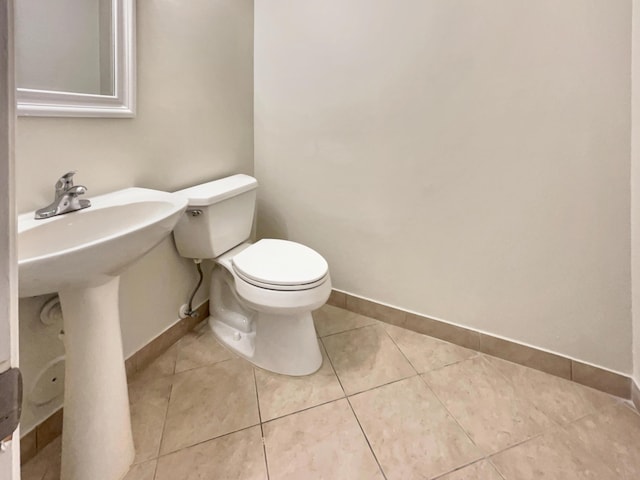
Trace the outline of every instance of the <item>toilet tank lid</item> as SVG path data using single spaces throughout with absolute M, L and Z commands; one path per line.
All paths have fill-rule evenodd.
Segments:
M 174 192 L 176 195 L 185 196 L 188 200 L 188 206 L 192 207 L 199 206 L 208 206 L 216 203 L 231 197 L 257 188 L 258 184 L 256 179 L 248 175 L 242 173 L 198 185 Z

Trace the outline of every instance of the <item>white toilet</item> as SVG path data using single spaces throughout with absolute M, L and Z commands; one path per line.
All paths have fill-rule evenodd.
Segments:
M 322 360 L 311 312 L 326 303 L 332 288 L 327 261 L 322 256 L 310 248 L 294 242 L 274 239 L 264 239 L 252 244 L 248 242 L 252 228 L 255 209 L 257 182 L 252 176 L 238 174 L 175 192 L 189 199 L 187 210 L 175 228 L 174 233 L 177 248 L 181 256 L 194 259 L 213 259 L 217 265 L 212 272 L 210 292 L 210 311 L 209 324 L 217 338 L 230 349 L 259 367 L 278 373 L 297 376 L 311 374 L 320 368 Z

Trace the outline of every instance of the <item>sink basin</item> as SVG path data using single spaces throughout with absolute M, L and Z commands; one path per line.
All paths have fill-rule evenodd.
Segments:
M 18 216 L 19 293 L 21 297 L 41 295 L 54 292 L 77 285 L 87 286 L 98 285 L 117 275 L 129 264 L 150 250 L 171 232 L 186 207 L 186 200 L 165 192 L 140 188 L 130 188 L 91 198 L 92 206 L 86 209 L 42 220 L 35 220 L 33 212 Z
M 125 476 L 135 456 L 131 425 L 119 316 L 119 274 L 131 263 L 149 251 L 171 232 L 186 208 L 187 200 L 165 192 L 139 188 L 131 188 L 91 198 L 92 207 L 43 220 L 34 220 L 34 212 L 18 216 L 19 295 L 23 297 L 58 292 L 63 313 L 65 352 L 65 382 L 61 480 L 120 480 Z

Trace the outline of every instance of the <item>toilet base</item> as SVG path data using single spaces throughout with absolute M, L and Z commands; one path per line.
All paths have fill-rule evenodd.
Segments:
M 322 356 L 317 338 L 312 316 L 310 312 L 292 315 L 271 314 L 256 312 L 250 324 L 250 328 L 239 328 L 232 326 L 223 319 L 225 311 L 213 312 L 208 321 L 215 336 L 222 344 L 235 353 L 261 368 L 280 374 L 295 376 L 302 376 L 311 374 L 317 371 L 322 365 Z

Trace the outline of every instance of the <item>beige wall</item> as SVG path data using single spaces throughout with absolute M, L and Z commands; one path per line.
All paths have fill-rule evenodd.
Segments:
M 640 389 L 640 0 L 633 0 L 633 9 L 632 76 L 632 129 L 631 182 L 632 198 L 631 202 L 632 254 L 632 277 L 633 323 L 632 327 L 633 333 L 633 350 L 634 378 Z
M 631 373 L 630 229 L 629 210 L 631 2 L 495 0 L 482 1 L 392 0 L 257 0 L 255 16 L 255 170 L 260 183 L 259 235 L 285 237 L 311 245 L 329 259 L 335 288 L 541 348 L 624 373 Z
M 253 1 L 233 0 L 176 2 L 161 1 L 138 1 L 138 113 L 135 119 L 87 119 L 19 118 L 17 126 L 17 199 L 19 211 L 23 212 L 46 205 L 52 200 L 53 186 L 59 175 L 69 170 L 78 170 L 76 181 L 89 187 L 88 197 L 132 185 L 171 191 L 236 172 L 253 173 Z M 124 349 L 127 356 L 178 320 L 178 307 L 186 301 L 197 278 L 191 262 L 177 256 L 173 241 L 169 238 L 123 274 L 121 286 L 121 309 Z M 29 333 L 23 335 L 21 348 L 37 359 L 23 364 L 26 394 L 39 369 L 58 354 L 57 332 L 39 324 L 36 315 L 44 297 L 22 301 L 21 330 Z M 33 423 L 47 414 L 46 409 L 39 409 L 29 417 Z M 207 293 L 205 288 L 197 300 L 203 301 Z M 43 345 L 41 351 L 33 352 L 33 345 Z M 30 429 L 26 420 L 23 431 Z M 25 411 L 25 421 L 31 414 Z M 47 410 L 58 408 L 52 404 Z

